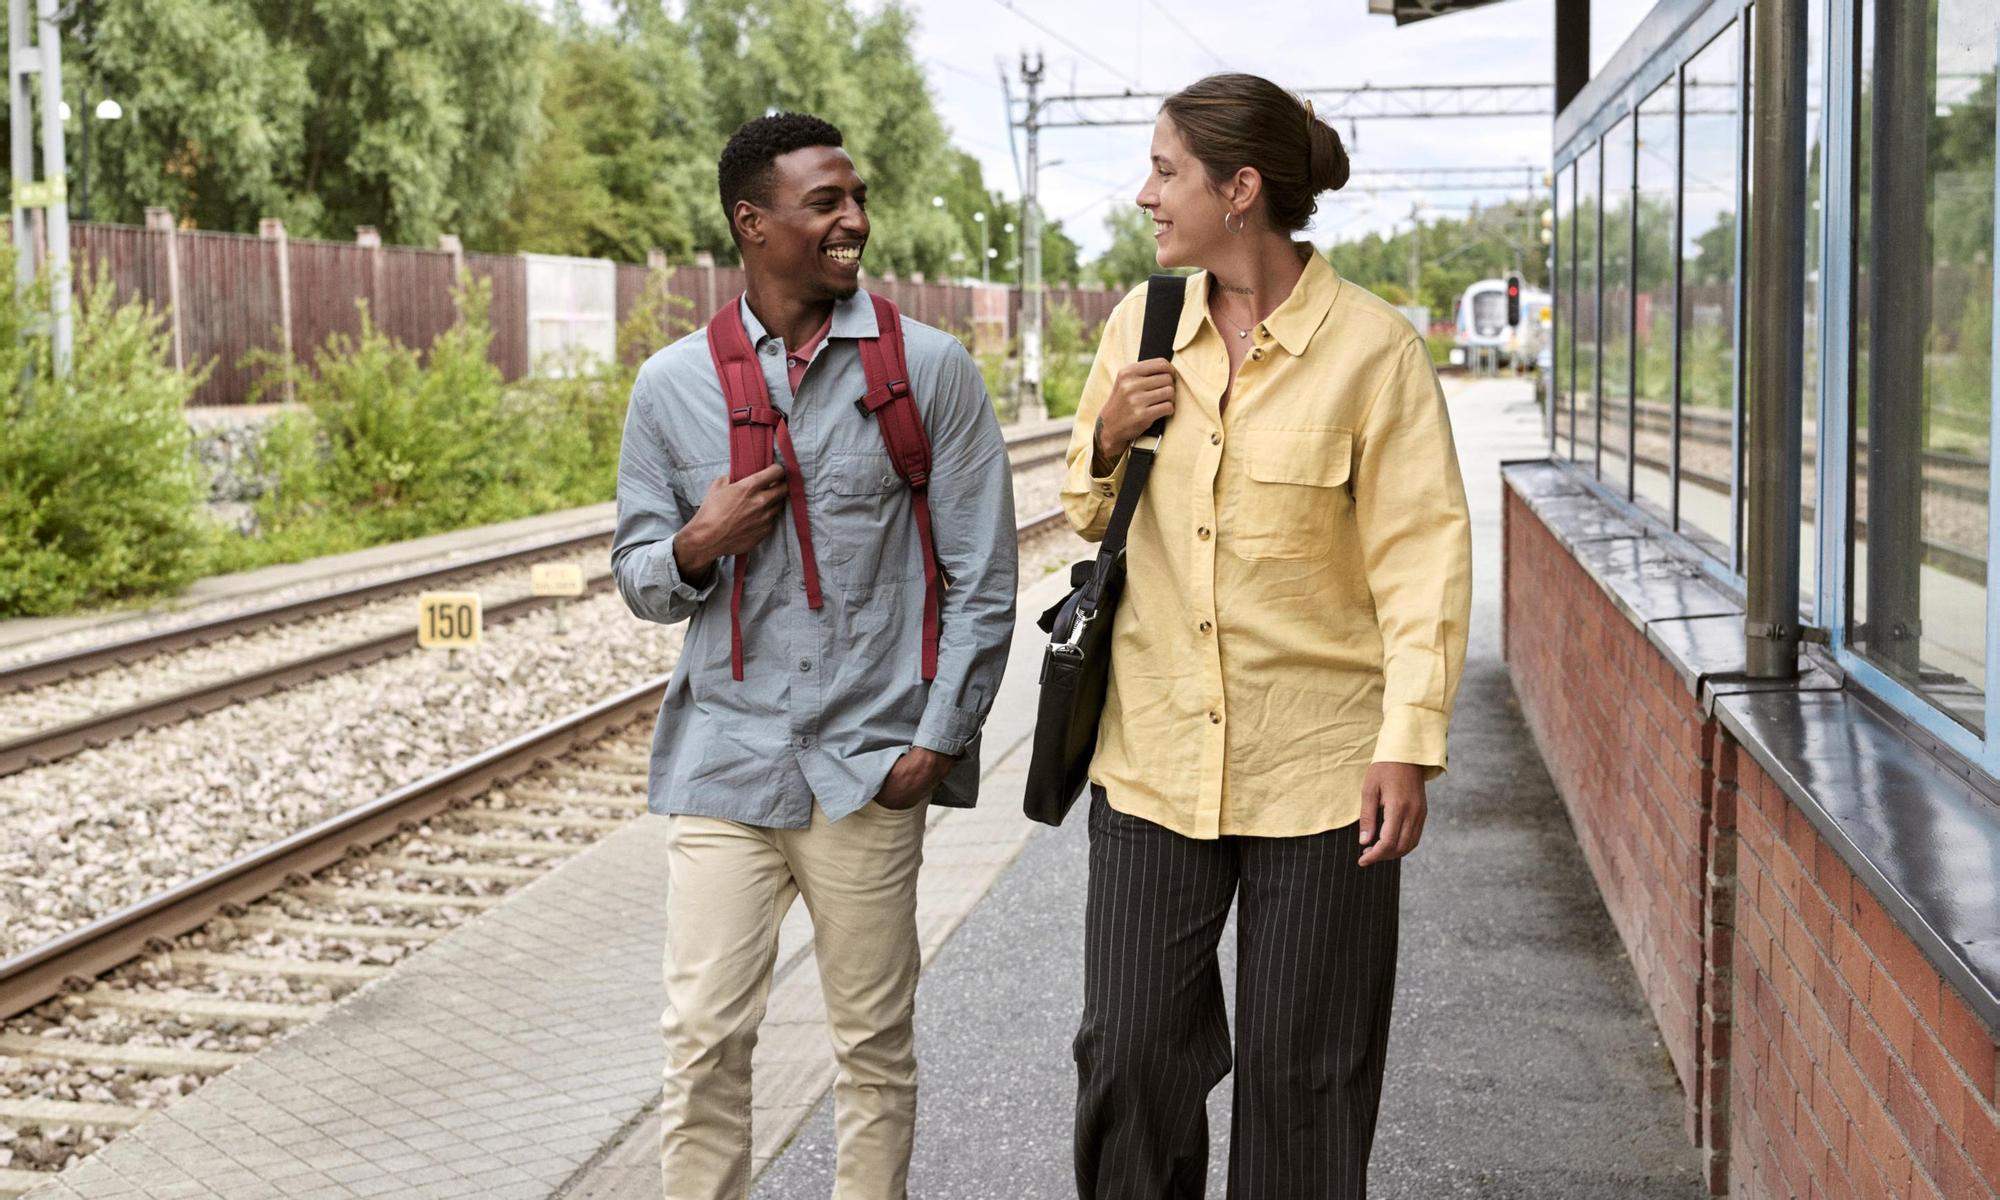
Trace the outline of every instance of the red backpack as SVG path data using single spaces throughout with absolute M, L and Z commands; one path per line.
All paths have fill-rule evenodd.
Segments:
M 879 328 L 878 337 L 858 340 L 868 392 L 855 403 L 864 416 L 874 416 L 896 472 L 909 484 L 921 547 L 925 585 L 923 617 L 922 677 L 927 683 L 935 678 L 939 638 L 940 582 L 927 494 L 931 465 L 931 448 L 909 386 L 899 310 L 887 299 L 871 295 Z M 774 446 L 785 454 L 792 519 L 799 545 L 808 606 L 817 611 L 823 603 L 806 508 L 805 486 L 784 414 L 771 406 L 767 386 L 741 318 L 739 296 L 716 313 L 707 326 L 709 348 L 718 373 L 730 420 L 731 481 L 739 481 L 774 463 Z M 733 575 L 730 604 L 733 679 L 744 679 L 740 608 L 750 555 L 739 555 Z

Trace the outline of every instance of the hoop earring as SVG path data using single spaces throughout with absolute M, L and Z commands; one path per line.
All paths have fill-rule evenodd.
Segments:
M 1234 234 L 1241 234 L 1247 227 L 1247 220 L 1243 215 L 1225 211 L 1222 220 L 1225 230 Z M 1234 215 L 1237 219 L 1237 224 L 1232 226 L 1229 219 Z

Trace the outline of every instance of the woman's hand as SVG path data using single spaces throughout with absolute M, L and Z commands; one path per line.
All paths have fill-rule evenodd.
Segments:
M 1427 813 L 1423 767 L 1415 764 L 1388 762 L 1370 764 L 1363 783 L 1359 838 L 1364 849 L 1359 861 L 1360 866 L 1403 857 L 1415 849 L 1421 837 Z
M 1098 416 L 1095 435 L 1096 465 L 1104 469 L 1093 472 L 1101 476 L 1108 473 L 1136 440 L 1155 422 L 1172 415 L 1175 379 L 1173 367 L 1167 359 L 1150 359 L 1122 367 L 1119 371 L 1110 394 Z

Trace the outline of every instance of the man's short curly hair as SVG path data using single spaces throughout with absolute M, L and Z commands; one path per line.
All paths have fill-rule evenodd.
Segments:
M 718 161 L 718 185 L 723 212 L 734 236 L 733 211 L 738 200 L 746 200 L 761 206 L 770 204 L 774 159 L 800 149 L 823 146 L 842 147 L 844 137 L 837 127 L 812 115 L 784 112 L 759 117 L 743 124 L 731 135 Z

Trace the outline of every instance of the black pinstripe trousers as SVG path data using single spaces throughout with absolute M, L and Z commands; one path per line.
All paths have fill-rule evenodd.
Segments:
M 1233 1056 L 1216 949 L 1233 899 L 1238 900 L 1237 1018 L 1228 1195 L 1231 1200 L 1358 1200 L 1364 1196 L 1387 1048 L 1397 947 L 1400 861 L 1359 866 L 1358 825 L 1304 837 L 1191 839 L 1113 809 L 1094 785 L 1089 820 L 1090 839 L 1084 1016 L 1073 1046 L 1079 1079 L 1074 1148 L 1078 1193 L 1085 1200 L 1194 1200 L 1205 1194 L 1208 1153 L 1206 1095 L 1230 1070 Z

